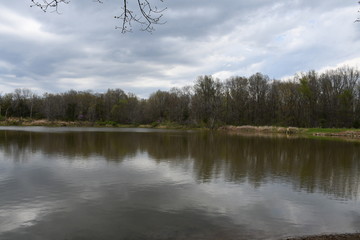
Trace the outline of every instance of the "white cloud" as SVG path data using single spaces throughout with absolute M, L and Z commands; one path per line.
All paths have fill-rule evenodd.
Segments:
M 327 71 L 328 70 L 335 69 L 343 67 L 352 67 L 358 69 L 360 69 L 360 57 L 358 58 L 357 58 L 346 60 L 342 62 L 338 63 L 334 65 L 332 65 L 326 66 L 318 70 L 318 71 L 322 73 Z
M 9 71 L 13 69 L 14 69 L 15 66 L 12 64 L 8 62 L 4 61 L 1 61 L 0 59 L 0 69 L 8 70 Z
M 63 40 L 64 36 L 60 37 L 55 34 L 48 32 L 44 31 L 43 24 L 31 18 L 25 17 L 20 15 L 20 14 L 8 9 L 1 5 L 0 12 L 0 35 L 12 35 L 18 37 L 27 39 L 31 41 L 37 41 L 41 42 L 52 41 L 56 41 Z
M 193 8 L 191 11 L 185 10 L 180 11 L 176 9 L 169 9 L 169 11 L 167 11 L 168 17 L 166 18 L 170 19 L 183 20 L 184 18 L 188 18 L 192 17 L 194 18 L 201 19 L 213 17 L 218 15 L 219 14 L 219 10 L 214 7 L 196 7 L 198 8 Z
M 235 75 L 237 75 L 233 72 L 227 71 L 222 71 L 214 73 L 212 75 L 214 78 L 223 79 L 223 80 Z

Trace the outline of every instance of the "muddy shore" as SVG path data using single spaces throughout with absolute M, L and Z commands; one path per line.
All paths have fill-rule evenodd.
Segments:
M 359 240 L 360 238 L 360 233 L 355 233 L 351 234 L 336 234 L 326 235 L 308 236 L 292 238 L 287 238 L 283 240 Z

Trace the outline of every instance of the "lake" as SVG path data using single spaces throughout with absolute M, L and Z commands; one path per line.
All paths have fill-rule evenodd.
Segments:
M 33 240 L 86 240 L 90 239 L 149 240 L 177 240 L 280 239 L 286 237 L 325 233 L 360 232 L 360 144 L 355 142 L 271 136 L 240 136 L 204 131 L 101 128 L 0 127 L 0 239 Z

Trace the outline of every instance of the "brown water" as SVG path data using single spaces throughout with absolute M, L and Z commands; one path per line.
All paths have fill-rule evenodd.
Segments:
M 277 239 L 286 237 L 312 234 L 360 231 L 360 144 L 348 142 L 274 137 L 246 137 L 207 132 L 134 129 L 52 128 L 34 127 L 30 128 L 12 127 L 0 127 L 0 239 L 40 240 L 135 239 L 143 240 L 152 239 L 220 240 L 237 239 Z

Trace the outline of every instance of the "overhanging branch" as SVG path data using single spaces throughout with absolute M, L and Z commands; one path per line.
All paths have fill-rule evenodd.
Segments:
M 168 8 L 159 8 L 152 3 L 148 0 L 132 0 L 137 2 L 137 9 L 130 9 L 129 7 L 128 0 L 123 0 L 122 7 L 121 6 L 122 11 L 120 15 L 114 17 L 121 21 L 121 25 L 114 28 L 120 29 L 122 33 L 131 32 L 132 30 L 132 25 L 134 22 L 140 25 L 142 31 L 152 32 L 155 30 L 154 25 L 164 24 L 166 22 L 161 21 L 163 17 L 163 12 Z M 32 4 L 31 7 L 39 7 L 42 11 L 46 12 L 50 9 L 52 9 L 56 12 L 59 13 L 58 9 L 61 4 L 69 4 L 71 0 L 45 0 L 41 1 L 31 0 Z M 103 3 L 102 0 L 93 0 L 99 3 Z M 157 0 L 162 2 L 165 0 Z

